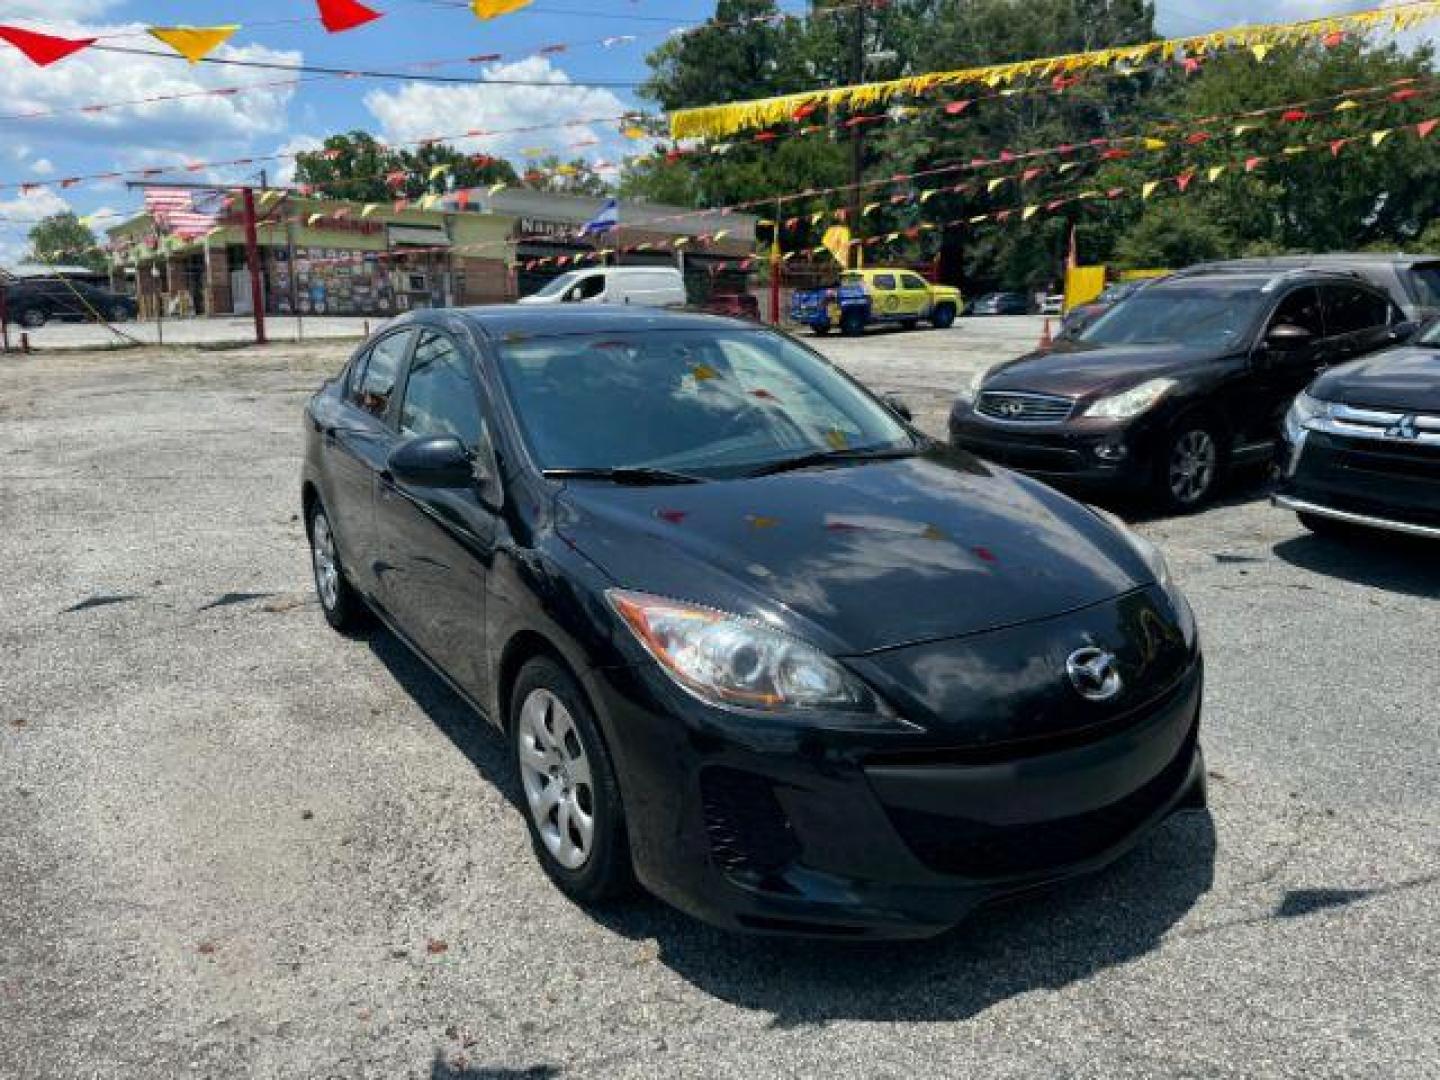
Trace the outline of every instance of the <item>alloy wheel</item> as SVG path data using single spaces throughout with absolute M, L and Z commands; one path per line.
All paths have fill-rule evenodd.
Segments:
M 1195 429 L 1183 433 L 1174 445 L 1168 468 L 1168 483 L 1170 491 L 1177 502 L 1183 505 L 1192 505 L 1204 498 L 1213 484 L 1217 472 L 1218 454 L 1215 441 L 1208 431 Z
M 595 794 L 590 763 L 574 720 L 563 702 L 549 690 L 537 688 L 526 697 L 519 715 L 519 760 L 527 803 L 542 842 L 552 858 L 567 870 L 579 869 L 589 859 L 595 839 Z
M 312 558 L 317 588 L 321 601 L 327 610 L 334 610 L 338 604 L 340 580 L 333 535 L 325 513 L 315 513 L 311 529 Z

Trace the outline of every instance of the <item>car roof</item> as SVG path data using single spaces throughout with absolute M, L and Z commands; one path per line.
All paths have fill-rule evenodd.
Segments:
M 750 321 L 693 312 L 631 305 L 517 305 L 512 304 L 442 309 L 411 313 L 392 324 L 446 322 L 458 317 L 492 340 L 517 335 L 544 337 L 606 332 L 754 330 L 762 329 Z
M 1428 263 L 1440 263 L 1440 255 L 1375 252 L 1356 252 L 1352 253 L 1335 253 L 1262 256 L 1217 261 L 1201 265 L 1208 267 L 1294 267 L 1360 264 L 1386 264 L 1406 267 Z
M 1365 284 L 1375 288 L 1373 283 L 1357 272 L 1339 267 L 1297 267 L 1291 268 L 1248 264 L 1237 262 L 1228 264 L 1203 264 L 1157 280 L 1151 286 L 1152 290 L 1179 287 L 1192 288 L 1197 285 L 1216 287 L 1233 286 L 1238 282 L 1258 288 L 1271 288 L 1290 282 L 1310 284 L 1325 282 L 1344 282 Z

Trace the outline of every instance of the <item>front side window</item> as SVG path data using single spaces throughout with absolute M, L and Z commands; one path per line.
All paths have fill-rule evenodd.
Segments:
M 917 276 L 912 274 L 907 274 L 902 276 L 902 281 L 904 288 L 914 290 L 923 290 L 929 288 L 924 280 Z
M 579 273 L 572 271 L 555 277 L 532 295 L 538 297 L 550 298 L 563 295 L 579 278 Z
M 1243 341 L 1255 323 L 1265 298 L 1257 286 L 1215 288 L 1153 288 L 1140 291 L 1107 312 L 1078 336 L 1080 341 L 1101 346 L 1122 345 L 1173 344 L 1200 347 L 1231 347 Z
M 896 280 L 894 275 L 888 274 L 876 274 L 873 279 L 873 284 L 875 289 L 883 291 L 887 291 L 894 290 L 896 286 Z
M 374 416 L 381 418 L 385 417 L 400 371 L 400 367 L 412 336 L 411 331 L 402 331 L 387 336 L 375 343 L 357 365 L 351 387 L 351 400 L 355 405 Z
M 422 332 L 414 352 L 401 408 L 400 432 L 409 437 L 445 435 L 455 436 L 469 449 L 474 449 L 480 441 L 481 421 L 475 386 L 468 361 L 455 343 L 444 335 L 427 330 Z
M 1291 325 L 1307 331 L 1316 339 L 1322 338 L 1324 331 L 1319 290 L 1313 287 L 1306 287 L 1294 291 L 1282 300 L 1269 324 L 1269 330 L 1281 325 Z
M 913 439 L 885 408 L 815 354 L 780 335 L 764 330 L 743 331 L 661 331 L 593 334 L 532 339 L 504 344 L 498 349 L 499 369 L 532 455 L 542 469 L 670 468 L 713 477 L 735 476 L 811 452 L 905 449 L 913 446 Z
M 582 279 L 568 295 L 568 299 L 576 301 L 584 301 L 598 298 L 604 293 L 606 281 L 604 274 L 594 274 Z

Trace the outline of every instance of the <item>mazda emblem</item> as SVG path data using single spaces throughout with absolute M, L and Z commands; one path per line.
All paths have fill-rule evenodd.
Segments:
M 1082 697 L 1095 702 L 1104 702 L 1115 698 L 1123 688 L 1123 681 L 1119 671 L 1118 660 L 1113 654 L 1096 647 L 1086 647 L 1073 652 L 1066 661 L 1066 673 L 1073 687 Z

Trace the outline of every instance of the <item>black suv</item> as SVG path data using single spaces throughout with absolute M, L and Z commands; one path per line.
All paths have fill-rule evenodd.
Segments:
M 1434 326 L 1408 347 L 1393 349 L 1326 372 L 1296 399 L 1284 423 L 1285 451 L 1276 505 L 1296 511 L 1303 525 L 1317 533 L 1330 533 L 1361 525 L 1440 540 L 1440 326 Z
M 1440 256 L 1381 252 L 1337 253 L 1288 255 L 1227 260 L 1190 267 L 1190 272 L 1218 270 L 1246 272 L 1275 272 L 1304 269 L 1339 271 L 1353 273 L 1386 292 L 1410 321 L 1421 322 L 1440 312 Z
M 34 278 L 15 281 L 5 286 L 6 314 L 8 320 L 28 328 L 38 328 L 51 319 L 119 322 L 135 318 L 137 308 L 134 298 L 102 289 L 84 282 L 57 278 Z
M 1212 497 L 1225 470 L 1246 461 L 1267 462 L 1274 456 L 1282 420 L 1292 400 L 1324 369 L 1402 341 L 1415 330 L 1388 296 L 1355 274 L 1304 270 L 1281 273 L 1182 273 L 1149 285 L 1069 340 L 978 374 L 954 405 L 950 419 L 951 442 L 985 458 L 1055 482 L 1150 493 L 1172 510 L 1195 509 Z

